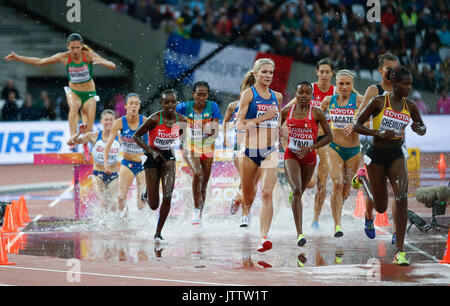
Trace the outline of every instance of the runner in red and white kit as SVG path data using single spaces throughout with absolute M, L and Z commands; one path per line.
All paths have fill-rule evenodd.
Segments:
M 318 220 L 326 197 L 326 181 L 327 183 L 329 165 L 328 164 L 328 146 L 323 146 L 316 151 L 319 157 L 318 165 L 316 168 L 316 180 L 312 178 L 308 187 L 311 188 L 315 185 L 317 185 L 317 191 L 315 195 L 314 215 L 312 225 L 313 229 L 319 230 Z M 316 63 L 316 73 L 318 81 L 312 84 L 313 88 L 311 103 L 312 106 L 319 108 L 323 99 L 327 96 L 333 96 L 336 92 L 336 86 L 330 83 L 334 73 L 334 64 L 332 60 L 328 58 L 323 58 Z M 319 126 L 318 135 L 318 142 L 324 137 L 324 132 L 321 126 Z M 296 97 L 289 102 L 288 106 L 292 106 L 296 101 Z M 328 114 L 325 114 L 328 124 L 330 121 Z
M 133 136 L 134 141 L 145 150 L 145 154 L 147 158 L 144 164 L 146 183 L 146 190 L 141 197 L 144 202 L 146 200 L 150 208 L 154 210 L 158 209 L 160 200 L 159 198 L 160 180 L 162 183 L 163 197 L 157 226 L 154 238 L 156 243 L 164 243 L 165 241 L 161 234 L 165 221 L 170 211 L 171 202 L 175 179 L 176 169 L 176 161 L 174 149 L 180 146 L 180 138 L 183 138 L 186 121 L 185 117 L 175 111 L 177 103 L 176 93 L 172 90 L 164 90 L 161 95 L 161 104 L 164 110 L 152 114 L 135 133 Z M 145 142 L 142 136 L 148 132 L 149 136 L 149 144 Z
M 281 136 L 288 139 L 284 157 L 286 177 L 293 191 L 292 205 L 292 209 L 297 232 L 297 246 L 303 246 L 306 242 L 302 227 L 302 195 L 308 184 L 314 172 L 316 164 L 316 150 L 328 144 L 332 139 L 331 131 L 324 114 L 321 110 L 313 106 L 311 101 L 313 88 L 311 84 L 307 82 L 301 82 L 297 87 L 296 95 L 295 99 L 296 103 L 290 106 L 289 105 L 284 107 L 281 114 L 281 123 L 286 122 L 288 133 Z M 321 127 L 324 134 L 323 138 L 318 139 L 318 134 L 319 126 Z

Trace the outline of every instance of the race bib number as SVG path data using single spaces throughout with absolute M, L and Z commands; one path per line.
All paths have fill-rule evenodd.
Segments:
M 68 67 L 68 71 L 72 82 L 75 83 L 81 83 L 86 82 L 90 80 L 89 67 L 88 69 L 87 65 L 83 65 L 85 66 L 77 67 Z
M 302 147 L 306 147 L 311 146 L 314 144 L 313 133 L 312 129 L 309 127 L 306 127 L 302 128 L 290 128 L 289 137 L 289 142 L 288 147 L 291 151 L 296 152 Z
M 338 129 L 344 129 L 347 124 L 352 123 L 354 122 L 355 112 L 355 110 L 353 109 L 336 108 L 330 110 L 330 117 L 332 124 L 333 128 Z
M 404 133 L 404 130 L 409 123 L 411 117 L 406 114 L 400 113 L 387 109 L 385 109 L 383 117 L 380 126 L 379 130 L 381 131 L 388 130 L 393 130 L 395 134 L 395 137 L 402 138 Z

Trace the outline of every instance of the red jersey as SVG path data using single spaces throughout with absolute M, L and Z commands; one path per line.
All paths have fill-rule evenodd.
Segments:
M 309 112 L 306 118 L 302 119 L 297 119 L 293 117 L 293 113 L 296 106 L 295 103 L 291 108 L 286 122 L 289 132 L 288 140 L 288 144 L 287 148 L 294 153 L 298 151 L 300 147 L 312 146 L 317 140 L 318 132 L 318 126 L 317 122 L 313 119 L 313 108 L 310 104 Z
M 178 124 L 178 117 L 175 113 L 176 119 L 176 123 L 170 128 L 165 124 L 163 116 L 161 110 L 160 114 L 160 118 L 159 123 L 156 127 L 149 131 L 149 145 L 154 148 L 158 149 L 162 151 L 170 150 L 179 144 L 180 128 Z
M 319 89 L 318 84 L 317 82 L 316 82 L 312 84 L 313 86 L 313 90 L 311 104 L 316 107 L 320 108 L 321 103 L 323 99 L 327 96 L 331 96 L 335 94 L 336 88 L 333 84 L 330 84 L 330 87 L 327 92 L 324 92 Z

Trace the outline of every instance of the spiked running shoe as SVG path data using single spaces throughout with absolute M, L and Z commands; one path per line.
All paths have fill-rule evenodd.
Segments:
M 234 199 L 233 199 L 231 203 L 230 210 L 230 214 L 233 215 L 237 213 L 235 212 L 237 212 L 239 208 L 241 203 L 239 202 L 241 201 L 238 201 Z
M 248 215 L 243 215 L 241 219 L 241 222 L 240 227 L 249 227 L 250 221 L 250 219 Z
M 365 232 L 368 238 L 373 239 L 376 237 L 376 233 L 374 225 L 374 220 L 372 219 L 367 219 L 366 217 L 365 222 Z
M 194 209 L 192 216 L 192 220 L 191 221 L 192 225 L 199 225 L 201 221 L 200 216 L 200 209 Z
M 339 238 L 339 237 L 343 237 L 344 235 L 344 233 L 343 233 L 340 225 L 337 225 L 335 228 L 335 232 L 334 237 Z
M 305 245 L 307 241 L 306 240 L 304 237 L 304 234 L 300 234 L 298 237 L 297 241 L 297 245 L 300 247 Z
M 266 237 L 262 237 L 257 249 L 258 252 L 264 252 L 270 250 L 273 246 L 271 241 Z
M 155 234 L 154 236 L 154 240 L 155 244 L 165 244 L 168 242 L 160 235 L 162 234 Z
M 360 168 L 352 179 L 352 183 L 351 181 L 352 187 L 355 189 L 359 189 L 362 185 L 362 181 L 361 183 L 360 177 L 366 177 L 366 172 L 364 168 Z
M 406 253 L 404 252 L 399 252 L 394 256 L 393 263 L 402 266 L 406 266 L 410 265 L 410 263 L 406 258 Z

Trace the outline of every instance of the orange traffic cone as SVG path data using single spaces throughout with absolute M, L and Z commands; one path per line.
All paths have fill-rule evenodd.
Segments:
M 377 213 L 376 216 L 374 223 L 375 226 L 392 226 L 389 222 L 386 210 L 383 214 L 381 214 Z
M 441 152 L 439 161 L 436 167 L 438 169 L 440 176 L 440 177 L 443 181 L 444 177 L 445 179 L 446 167 L 447 169 L 445 159 L 443 152 L 442 154 Z
M 357 194 L 355 212 L 354 210 L 353 216 L 359 218 L 363 218 L 365 215 L 366 207 L 365 200 L 364 196 L 363 191 L 359 190 Z
M 7 257 L 7 253 L 5 243 L 3 238 L 3 234 L 4 233 L 0 232 L 0 265 L 13 265 L 16 263 L 9 262 Z
M 22 223 L 28 223 L 32 221 L 29 216 L 29 215 L 26 203 L 24 196 L 20 196 L 19 201 L 20 218 Z
M 12 233 L 17 232 L 17 227 L 14 221 L 15 221 L 13 216 L 12 205 L 10 204 L 6 206 L 6 208 L 4 218 L 4 222 L 2 227 L 1 232 L 6 233 Z
M 17 228 L 25 226 L 22 224 L 20 216 L 19 202 L 16 200 L 12 200 L 11 204 L 13 213 L 14 222 Z
M 448 264 L 450 264 L 450 226 L 449 228 L 449 232 L 448 236 L 446 250 L 443 259 L 439 261 L 439 263 Z

